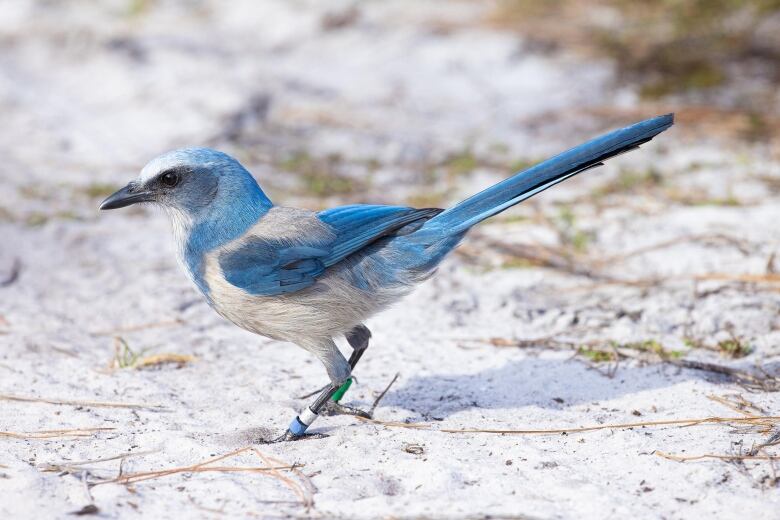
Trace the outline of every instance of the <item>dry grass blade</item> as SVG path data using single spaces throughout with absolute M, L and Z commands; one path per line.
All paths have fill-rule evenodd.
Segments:
M 757 407 L 740 396 L 737 396 L 737 400 L 731 400 L 724 397 L 713 395 L 708 395 L 707 398 L 724 406 L 738 413 L 740 413 L 748 417 L 761 417 L 745 409 L 749 407 L 759 411 Z
M 514 339 L 497 337 L 485 338 L 461 338 L 460 341 L 486 343 L 496 347 L 509 347 L 526 348 L 539 347 L 556 350 L 570 350 L 579 351 L 586 346 L 591 353 L 605 356 L 610 361 L 618 361 L 622 358 L 627 358 L 645 360 L 652 359 L 683 368 L 711 372 L 725 376 L 747 389 L 771 392 L 780 391 L 780 377 L 768 373 L 760 367 L 756 367 L 762 374 L 757 374 L 723 365 L 685 359 L 677 359 L 671 356 L 675 352 L 667 352 L 663 350 L 643 349 L 637 352 L 635 348 L 616 348 L 613 342 L 589 342 L 565 340 L 560 340 L 550 336 L 533 339 Z M 609 371 L 606 375 L 610 377 L 614 375 L 614 371 Z
M 270 471 L 270 475 L 281 481 L 297 495 L 303 505 L 308 509 L 313 506 L 313 495 L 314 487 L 308 478 L 294 466 L 289 466 L 291 471 L 304 481 L 304 486 L 290 478 L 283 475 L 277 470 Z M 266 465 L 274 464 L 284 466 L 284 463 L 278 460 L 264 454 L 254 447 L 252 447 L 252 451 L 261 458 Z
M 359 420 L 382 426 L 399 428 L 410 429 L 414 429 L 434 431 L 438 431 L 428 423 L 409 423 L 397 421 L 383 421 L 375 419 L 370 419 L 360 416 L 354 416 Z
M 130 403 L 99 401 L 77 400 L 53 398 L 45 398 L 22 396 L 7 394 L 0 394 L 0 400 L 51 404 L 56 405 L 65 405 L 91 407 L 124 408 L 129 409 L 143 409 L 159 411 L 164 411 L 168 409 L 160 405 L 150 405 L 138 403 Z
M 163 353 L 143 356 L 143 352 L 136 352 L 131 348 L 126 340 L 119 336 L 114 336 L 114 356 L 105 370 L 110 373 L 118 369 L 140 369 L 159 366 L 170 363 L 175 364 L 179 367 L 197 360 L 195 356 L 185 354 L 167 353 Z
M 766 419 L 766 416 L 758 415 L 747 410 L 751 409 L 758 413 L 765 413 L 765 411 L 753 403 L 747 400 L 741 395 L 738 394 L 730 398 L 711 395 L 708 398 L 731 409 L 748 417 L 759 419 Z M 756 421 L 758 426 L 763 427 L 755 433 L 770 434 L 769 439 L 753 446 L 747 453 L 748 456 L 757 456 L 765 448 L 780 444 L 780 425 L 771 420 L 766 421 Z
M 757 390 L 769 392 L 780 391 L 780 378 L 766 373 L 760 376 L 755 375 L 743 370 L 735 369 L 727 366 L 691 360 L 681 359 L 669 359 L 664 361 L 673 365 L 689 369 L 706 371 L 720 374 L 729 377 L 733 381 L 750 390 Z
M 780 283 L 780 274 L 773 273 L 759 274 L 741 274 L 719 273 L 710 273 L 694 277 L 697 280 L 734 281 L 738 282 L 757 283 Z
M 733 461 L 738 460 L 742 461 L 747 460 L 758 460 L 762 461 L 766 460 L 771 461 L 780 460 L 780 456 L 770 455 L 730 455 L 708 454 L 689 456 L 682 456 L 670 454 L 664 452 L 656 451 L 655 454 L 663 458 L 679 462 L 683 462 L 700 460 L 711 459 L 729 461 Z
M 368 413 L 371 417 L 372 416 L 379 404 L 386 394 L 397 380 L 401 373 L 396 373 L 394 377 L 381 393 L 378 395 Z
M 67 438 L 91 437 L 96 433 L 104 431 L 112 431 L 116 428 L 106 427 L 99 427 L 95 428 L 68 429 L 56 430 L 46 430 L 34 432 L 22 432 L 0 431 L 0 437 L 29 440 L 34 439 Z
M 92 485 L 97 485 L 109 483 L 130 484 L 180 473 L 198 473 L 217 472 L 221 473 L 240 472 L 250 472 L 255 473 L 272 472 L 276 470 L 288 470 L 292 468 L 291 466 L 272 467 L 248 467 L 226 466 L 210 466 L 206 467 L 196 466 L 186 466 L 157 471 L 143 472 L 128 474 L 122 476 L 115 479 L 93 483 Z
M 273 475 L 282 470 L 293 470 L 294 466 L 281 464 L 277 466 L 266 466 L 262 467 L 248 466 L 214 466 L 213 464 L 246 452 L 254 449 L 252 446 L 239 449 L 219 456 L 213 457 L 202 462 L 193 465 L 177 467 L 160 470 L 121 474 L 115 478 L 95 482 L 91 484 L 93 486 L 112 483 L 123 484 L 131 484 L 147 480 L 155 479 L 181 473 L 204 473 L 208 472 L 231 473 L 256 473 L 269 474 Z
M 170 353 L 164 353 L 160 354 L 152 355 L 139 359 L 132 367 L 138 369 L 172 363 L 176 364 L 180 366 L 196 361 L 196 357 L 191 355 Z
M 743 241 L 731 236 L 715 233 L 717 234 L 696 234 L 677 237 L 646 246 L 641 247 L 628 252 L 595 259 L 593 263 L 598 266 L 606 266 L 614 263 L 623 261 L 633 257 L 642 255 L 646 253 L 668 248 L 681 244 L 688 244 L 694 242 L 718 242 L 727 244 L 735 247 L 745 254 L 749 252 L 749 246 Z
M 113 456 L 81 461 L 65 461 L 57 463 L 45 463 L 38 466 L 41 471 L 48 472 L 54 471 L 59 472 L 65 471 L 72 472 L 81 471 L 83 466 L 118 460 L 124 460 L 129 458 L 142 456 L 156 453 L 160 450 L 150 450 L 146 451 L 125 453 Z
M 438 428 L 429 423 L 415 423 L 387 422 L 359 417 L 360 420 L 383 426 L 426 430 L 447 433 L 483 433 L 509 435 L 549 435 L 567 433 L 581 433 L 609 429 L 626 429 L 642 427 L 680 426 L 687 427 L 705 424 L 752 424 L 760 424 L 766 421 L 780 421 L 780 416 L 763 416 L 761 417 L 712 417 L 685 419 L 608 424 L 571 428 L 547 429 L 525 429 L 521 430 L 466 428 L 462 429 Z

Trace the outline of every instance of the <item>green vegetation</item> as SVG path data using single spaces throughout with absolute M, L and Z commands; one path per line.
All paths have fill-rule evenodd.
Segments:
M 24 224 L 30 227 L 37 227 L 45 225 L 48 222 L 54 220 L 69 220 L 73 221 L 82 219 L 75 211 L 66 210 L 48 214 L 50 213 L 37 212 L 37 211 L 29 213 L 24 219 Z
M 679 359 L 685 356 L 685 351 L 676 350 L 665 348 L 659 341 L 650 339 L 636 342 L 620 343 L 613 341 L 608 342 L 606 346 L 581 346 L 577 349 L 577 353 L 582 356 L 595 363 L 615 361 L 623 357 L 627 357 L 625 353 L 626 349 L 640 353 L 651 354 L 663 360 Z
M 303 151 L 292 153 L 276 165 L 281 169 L 298 175 L 302 184 L 302 190 L 304 194 L 319 197 L 324 197 L 349 194 L 366 189 L 367 181 L 359 182 L 353 178 L 343 174 L 344 164 L 343 158 L 337 154 L 331 154 L 321 158 L 316 158 Z M 367 166 L 376 169 L 376 165 L 368 162 Z
M 79 190 L 89 198 L 104 198 L 110 195 L 119 189 L 119 186 L 109 183 L 94 182 Z
M 335 195 L 342 195 L 351 193 L 355 191 L 355 184 L 353 180 L 346 177 L 320 173 L 312 171 L 302 175 L 302 179 L 306 193 L 312 195 L 325 197 Z
M 593 237 L 592 233 L 586 232 L 577 226 L 575 215 L 570 205 L 564 205 L 559 208 L 558 215 L 553 221 L 560 240 L 563 245 L 573 248 L 578 253 L 584 253 Z
M 26 184 L 28 185 L 19 186 L 17 189 L 20 196 L 26 199 L 33 200 L 50 200 L 50 195 L 40 185 L 36 184 Z
M 717 347 L 721 354 L 727 357 L 733 358 L 735 359 L 744 357 L 748 355 L 752 352 L 752 347 L 748 344 L 743 342 L 737 338 L 732 338 L 718 342 Z
M 616 360 L 617 356 L 615 352 L 608 350 L 582 346 L 578 348 L 577 353 L 582 356 L 595 363 L 607 362 Z
M 656 340 L 643 340 L 645 341 L 627 343 L 622 345 L 616 344 L 615 347 L 620 348 L 655 354 L 664 359 L 678 359 L 684 356 L 685 352 L 683 351 L 667 349 L 660 343 Z
M 462 176 L 471 173 L 479 166 L 479 162 L 471 150 L 468 149 L 448 158 L 443 164 L 449 176 Z
M 647 191 L 663 185 L 664 181 L 663 177 L 657 169 L 652 167 L 645 170 L 640 171 L 632 169 L 621 169 L 616 179 L 594 190 L 593 196 L 597 198 L 603 197 L 609 195 L 623 193 L 637 193 Z
M 541 48 L 578 48 L 585 52 L 609 57 L 617 63 L 621 80 L 640 84 L 640 93 L 644 98 L 653 99 L 681 92 L 710 89 L 726 84 L 735 66 L 751 65 L 775 77 L 780 71 L 780 50 L 771 37 L 771 29 L 759 31 L 762 23 L 780 10 L 780 0 L 650 0 L 643 2 L 632 0 L 552 0 L 544 3 L 527 0 L 503 0 L 490 22 L 507 28 L 520 30 Z M 604 23 L 611 17 L 593 16 L 596 12 L 604 12 L 619 17 L 617 22 Z M 742 101 L 749 108 L 750 99 Z
M 423 188 L 419 193 L 406 197 L 406 204 L 412 207 L 421 208 L 441 207 L 446 204 L 449 194 L 448 190 L 431 191 Z
M 11 211 L 4 207 L 0 206 L 0 222 L 11 222 L 14 220 L 14 216 L 11 212 Z
M 28 215 L 25 219 L 25 225 L 32 227 L 36 227 L 44 225 L 49 220 L 48 216 L 42 213 L 38 212 L 33 212 Z
M 711 350 L 719 352 L 722 356 L 734 359 L 743 358 L 750 354 L 753 350 L 752 346 L 744 340 L 733 335 L 728 339 L 720 341 L 713 346 L 706 345 L 703 340 L 688 337 L 684 339 L 684 343 L 690 348 Z
M 525 258 L 517 257 L 515 258 L 511 258 L 503 261 L 500 267 L 503 269 L 524 269 L 536 266 L 539 264 Z
M 312 157 L 306 152 L 300 151 L 302 152 L 295 152 L 281 161 L 278 165 L 282 170 L 290 172 L 296 172 L 310 168 L 313 161 Z
M 543 161 L 544 159 L 517 158 L 509 164 L 508 173 L 516 173 L 527 169 Z
M 683 200 L 683 202 L 693 206 L 711 206 L 734 207 L 739 207 L 743 205 L 734 195 L 729 195 L 723 198 L 714 198 L 692 199 Z
M 115 339 L 115 354 L 113 362 L 114 366 L 124 369 L 125 368 L 131 368 L 135 366 L 143 353 L 137 353 L 130 348 L 126 340 L 117 336 Z

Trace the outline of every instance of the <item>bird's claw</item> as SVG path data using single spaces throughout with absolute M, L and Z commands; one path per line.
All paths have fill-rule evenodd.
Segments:
M 365 411 L 357 408 L 345 405 L 335 401 L 328 400 L 318 414 L 324 416 L 347 415 L 357 416 L 362 418 L 371 419 L 372 417 L 371 413 Z
M 291 432 L 288 428 L 283 435 L 274 439 L 264 440 L 260 442 L 263 444 L 273 444 L 282 442 L 286 442 L 303 440 L 316 439 L 320 439 L 328 437 L 328 435 L 323 433 L 310 433 L 296 434 Z

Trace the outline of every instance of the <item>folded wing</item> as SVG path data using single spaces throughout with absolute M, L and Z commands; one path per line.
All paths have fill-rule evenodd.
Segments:
M 295 244 L 261 237 L 249 236 L 243 238 L 240 246 L 220 255 L 219 264 L 227 281 L 251 294 L 263 296 L 271 296 L 298 291 L 314 284 L 327 268 L 333 266 L 377 240 L 394 234 L 419 221 L 424 221 L 442 211 L 437 209 L 418 209 L 395 206 L 363 205 L 351 205 L 331 209 L 318 213 L 316 217 L 330 227 L 333 237 L 326 240 L 316 237 L 300 237 Z

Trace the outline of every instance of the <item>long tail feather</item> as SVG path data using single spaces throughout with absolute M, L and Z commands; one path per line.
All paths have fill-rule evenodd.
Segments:
M 643 121 L 601 136 L 562 153 L 517 174 L 477 194 L 442 212 L 427 222 L 424 227 L 428 229 L 438 228 L 448 235 L 458 234 L 478 223 L 579 173 L 602 165 L 605 160 L 637 148 L 673 125 L 673 114 L 668 114 Z

